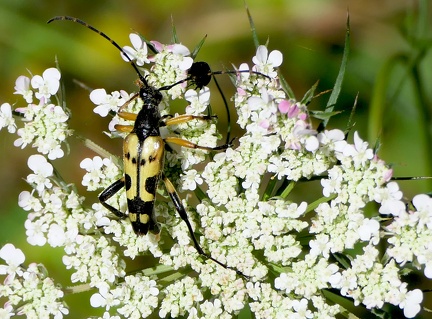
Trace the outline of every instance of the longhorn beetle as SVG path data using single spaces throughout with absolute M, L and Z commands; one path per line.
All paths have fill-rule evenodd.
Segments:
M 157 88 L 151 87 L 136 65 L 118 44 L 104 33 L 85 22 L 77 18 L 66 16 L 60 16 L 50 19 L 48 23 L 57 20 L 69 20 L 80 24 L 97 33 L 112 43 L 127 58 L 139 77 L 139 92 L 133 96 L 127 103 L 136 98 L 142 99 L 143 107 L 137 114 L 122 111 L 123 106 L 119 109 L 118 116 L 127 120 L 134 121 L 134 125 L 116 125 L 115 128 L 119 131 L 129 133 L 124 140 L 123 147 L 124 176 L 112 184 L 99 195 L 99 199 L 102 205 L 118 217 L 125 218 L 126 214 L 105 202 L 124 187 L 126 188 L 126 193 L 129 216 L 133 229 L 137 235 L 145 235 L 149 232 L 156 234 L 160 234 L 160 228 L 154 212 L 154 205 L 158 183 L 161 178 L 178 213 L 186 224 L 191 238 L 198 253 L 225 268 L 233 270 L 240 275 L 246 277 L 243 273 L 217 260 L 203 250 L 194 234 L 192 227 L 188 219 L 186 211 L 173 185 L 163 172 L 164 155 L 166 142 L 173 143 L 187 148 L 209 150 L 223 150 L 229 147 L 229 143 L 215 147 L 209 147 L 201 146 L 177 137 L 167 137 L 163 139 L 160 135 L 160 127 L 184 123 L 195 119 L 207 121 L 213 116 L 206 116 L 182 115 L 174 117 L 170 115 L 161 116 L 158 106 L 163 98 L 161 91 L 168 90 L 177 85 L 186 81 L 195 79 L 197 86 L 205 86 L 210 80 L 209 66 L 204 67 L 206 74 L 194 73 L 185 79 L 172 84 Z M 203 63 L 198 66 L 203 67 Z

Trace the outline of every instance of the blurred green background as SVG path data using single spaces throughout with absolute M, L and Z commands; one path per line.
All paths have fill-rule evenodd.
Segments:
M 355 129 L 374 146 L 377 135 L 370 136 L 370 115 L 374 92 L 383 98 L 386 110 L 382 121 L 374 125 L 381 128 L 381 145 L 379 156 L 394 166 L 394 176 L 431 176 L 430 139 L 431 124 L 428 115 L 431 111 L 432 87 L 432 53 L 411 39 L 419 38 L 430 41 L 431 35 L 431 11 L 428 7 L 428 18 L 420 29 L 412 29 L 421 19 L 419 13 L 419 1 L 396 0 L 390 1 L 360 0 L 347 1 L 339 0 L 247 0 L 261 43 L 269 42 L 269 49 L 279 49 L 285 56 L 281 71 L 299 99 L 318 80 L 317 93 L 333 88 L 342 57 L 347 13 L 349 9 L 351 25 L 351 51 L 342 91 L 335 109 L 345 111 L 329 123 L 329 127 L 345 129 L 350 111 L 358 94 Z M 122 46 L 129 44 L 128 34 L 135 29 L 148 38 L 169 44 L 173 20 L 180 41 L 191 49 L 207 34 L 207 39 L 197 58 L 208 62 L 214 71 L 243 62 L 249 62 L 255 52 L 247 17 L 242 0 L 110 1 L 88 1 L 0 0 L 0 73 L 2 77 L 0 89 L 0 103 L 22 101 L 13 93 L 15 80 L 19 75 L 39 74 L 47 68 L 55 66 L 57 56 L 66 90 L 66 99 L 73 115 L 70 126 L 80 134 L 90 138 L 116 155 L 120 154 L 121 140 L 110 141 L 102 132 L 109 121 L 94 114 L 86 91 L 73 82 L 77 79 L 92 88 L 105 88 L 109 91 L 124 89 L 133 92 L 136 76 L 133 70 L 120 59 L 119 52 L 103 38 L 77 24 L 61 21 L 49 25 L 45 22 L 55 15 L 68 15 L 78 17 L 106 33 Z M 17 195 L 28 186 L 22 180 L 29 172 L 26 162 L 27 157 L 35 152 L 30 149 L 19 151 L 12 145 L 17 136 L 0 131 L 0 245 L 10 241 L 27 251 L 27 261 L 43 261 L 55 278 L 65 285 L 69 282 L 58 263 L 62 252 L 53 255 L 53 249 L 31 248 L 26 244 L 24 226 L 26 215 L 17 205 Z M 71 157 L 57 161 L 57 166 L 67 181 L 79 183 L 83 174 L 78 164 L 82 158 L 95 155 L 76 141 L 71 140 Z M 417 193 L 431 191 L 431 182 L 409 181 L 399 183 L 408 199 Z M 413 59 L 421 81 L 415 85 L 410 75 L 412 70 L 397 62 L 400 56 Z M 323 109 L 328 99 L 328 94 L 315 99 L 309 106 L 313 109 Z M 216 94 L 212 106 L 224 121 L 222 104 Z M 219 75 L 218 82 L 224 82 L 224 91 L 228 97 L 232 92 L 227 78 Z M 408 25 L 411 43 L 403 34 Z M 387 82 L 378 76 L 385 66 L 383 73 Z M 418 92 L 417 87 L 422 87 L 424 91 Z

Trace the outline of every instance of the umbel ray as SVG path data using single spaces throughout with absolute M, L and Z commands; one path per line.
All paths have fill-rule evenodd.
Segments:
M 112 184 L 99 195 L 99 199 L 102 205 L 118 217 L 123 218 L 129 217 L 134 231 L 138 235 L 145 235 L 149 232 L 156 234 L 160 234 L 160 227 L 156 219 L 154 208 L 157 187 L 160 179 L 164 182 L 167 191 L 178 213 L 187 226 L 191 238 L 198 253 L 204 257 L 215 262 L 224 268 L 234 270 L 238 274 L 245 277 L 240 271 L 217 260 L 203 250 L 194 233 L 185 209 L 178 194 L 170 180 L 164 174 L 165 143 L 173 143 L 187 148 L 214 151 L 224 150 L 229 147 L 230 143 L 215 147 L 201 146 L 178 137 L 170 137 L 162 138 L 160 134 L 160 127 L 181 124 L 195 119 L 205 121 L 210 120 L 212 116 L 181 115 L 174 117 L 170 115 L 160 116 L 159 105 L 163 98 L 161 91 L 167 90 L 186 81 L 191 81 L 198 87 L 202 87 L 210 82 L 212 74 L 220 74 L 225 71 L 212 73 L 207 63 L 203 62 L 195 62 L 191 68 L 192 72 L 183 80 L 158 88 L 152 87 L 141 73 L 138 67 L 121 47 L 113 40 L 105 34 L 82 20 L 73 17 L 63 16 L 51 18 L 48 23 L 58 20 L 69 20 L 80 24 L 99 34 L 110 42 L 124 55 L 135 70 L 139 79 L 139 92 L 132 97 L 126 104 L 137 98 L 142 100 L 144 106 L 137 114 L 123 111 L 123 105 L 118 112 L 118 116 L 126 120 L 134 121 L 134 125 L 115 125 L 116 130 L 129 133 L 123 141 L 123 151 L 124 176 Z M 107 200 L 123 188 L 126 188 L 128 215 L 107 203 Z

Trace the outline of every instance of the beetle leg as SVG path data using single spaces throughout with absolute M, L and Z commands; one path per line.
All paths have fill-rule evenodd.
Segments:
M 173 143 L 187 148 L 196 149 L 200 149 L 212 151 L 213 150 L 224 150 L 232 146 L 232 143 L 234 139 L 232 140 L 227 144 L 219 145 L 221 146 L 211 147 L 201 146 L 181 138 L 175 137 L 167 137 L 166 136 L 165 141 L 169 143 Z
M 109 210 L 118 217 L 121 218 L 125 218 L 128 216 L 127 215 L 116 208 L 105 202 L 125 186 L 125 180 L 126 179 L 122 178 L 112 184 L 101 193 L 98 198 L 102 205 Z
M 162 178 L 165 184 L 167 190 L 176 209 L 176 210 L 182 219 L 186 224 L 192 240 L 194 244 L 195 248 L 199 254 L 208 259 L 214 262 L 227 269 L 233 270 L 239 275 L 243 277 L 248 277 L 238 270 L 223 263 L 214 258 L 209 254 L 206 253 L 199 244 L 197 238 L 196 238 L 191 225 L 187 216 L 187 214 L 178 194 L 170 180 L 163 174 Z
M 198 116 L 186 114 L 185 114 L 174 117 L 171 117 L 167 119 L 166 120 L 164 117 L 162 122 L 167 126 L 171 125 L 175 125 L 188 122 L 189 121 L 196 119 L 198 120 L 207 121 L 218 117 L 216 116 Z

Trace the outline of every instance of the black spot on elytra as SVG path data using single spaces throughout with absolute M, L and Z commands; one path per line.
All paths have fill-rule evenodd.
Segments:
M 130 152 L 128 152 L 125 154 L 125 157 L 128 161 L 130 158 Z
M 140 166 L 144 166 L 146 163 L 145 159 L 141 159 Z
M 157 158 L 157 156 L 150 155 L 149 157 L 149 161 L 150 163 L 156 160 Z
M 126 190 L 129 190 L 131 187 L 131 177 L 127 174 L 125 174 L 125 186 Z
M 148 193 L 153 194 L 155 194 L 157 185 L 158 177 L 159 176 L 151 176 L 153 177 L 148 177 L 145 182 L 145 189 Z

